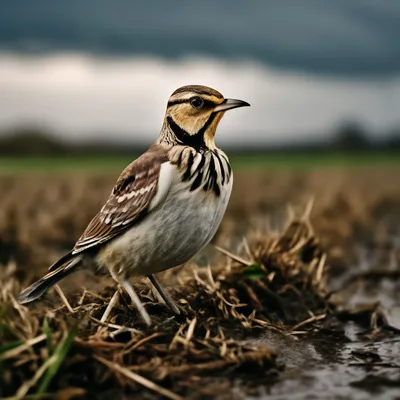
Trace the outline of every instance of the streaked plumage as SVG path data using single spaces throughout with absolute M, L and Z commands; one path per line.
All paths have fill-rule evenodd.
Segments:
M 106 203 L 90 223 L 71 251 L 50 267 L 50 273 L 19 294 L 20 303 L 27 303 L 36 299 L 61 279 L 78 268 L 89 265 L 108 269 L 114 279 L 126 289 L 148 323 L 149 318 L 129 282 L 129 278 L 136 275 L 147 275 L 165 300 L 176 312 L 180 312 L 162 289 L 154 275 L 158 272 L 185 263 L 213 238 L 225 212 L 231 192 L 233 179 L 232 172 L 227 155 L 215 146 L 214 137 L 217 126 L 226 110 L 249 104 L 241 101 L 225 99 L 218 91 L 202 86 L 185 86 L 175 91 L 169 100 L 163 125 L 158 140 L 143 155 L 126 167 L 118 179 Z

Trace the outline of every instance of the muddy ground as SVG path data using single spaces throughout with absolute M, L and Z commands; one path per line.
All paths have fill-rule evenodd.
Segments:
M 81 271 L 60 285 L 67 302 L 53 289 L 44 300 L 27 307 L 19 306 L 14 297 L 18 291 L 46 272 L 47 266 L 68 250 L 107 197 L 116 174 L 77 173 L 12 175 L 0 176 L 0 301 L 0 396 L 56 398 L 217 398 L 332 399 L 400 398 L 400 335 L 400 279 L 400 200 L 399 169 L 379 167 L 306 171 L 245 171 L 236 174 L 233 196 L 225 219 L 214 242 L 185 267 L 166 272 L 161 278 L 181 309 L 181 316 L 175 318 L 158 300 L 145 279 L 135 284 L 155 323 L 147 329 L 124 294 L 107 323 L 98 322 L 116 287 L 109 279 Z

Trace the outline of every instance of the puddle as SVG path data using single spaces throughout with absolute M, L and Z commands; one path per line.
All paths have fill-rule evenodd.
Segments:
M 268 333 L 262 340 L 274 349 L 279 352 L 281 361 L 285 363 L 286 367 L 278 382 L 258 398 L 264 399 L 292 399 L 296 400 L 305 399 L 350 399 L 359 400 L 373 397 L 377 399 L 399 399 L 400 393 L 400 364 L 396 367 L 399 360 L 400 348 L 400 338 L 388 339 L 377 342 L 367 342 L 357 340 L 357 328 L 350 323 L 346 329 L 344 337 L 327 336 L 314 338 L 304 338 L 286 337 L 273 333 Z M 378 362 L 367 363 L 365 357 L 372 357 Z
M 276 384 L 264 391 L 258 399 L 288 399 L 294 400 L 313 399 L 386 399 L 400 399 L 400 336 L 389 337 L 381 340 L 364 340 L 363 329 L 353 323 L 346 323 L 343 332 L 331 335 L 321 333 L 315 337 L 310 336 L 286 337 L 280 334 L 269 332 L 260 340 L 278 352 L 280 359 L 285 365 L 285 369 Z M 344 284 L 348 278 L 362 272 L 367 272 L 383 265 L 369 259 L 350 269 L 348 273 L 336 278 L 332 285 L 336 289 L 343 288 L 339 295 L 344 296 L 350 308 L 379 302 L 390 326 L 400 329 L 400 279 L 387 278 L 371 279 L 361 279 L 343 290 Z M 398 265 L 387 263 L 388 271 L 398 269 Z

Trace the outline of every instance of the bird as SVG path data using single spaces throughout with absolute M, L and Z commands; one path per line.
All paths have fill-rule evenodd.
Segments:
M 214 138 L 218 124 L 226 111 L 251 105 L 245 101 L 226 98 L 217 90 L 201 85 L 186 85 L 174 91 L 168 101 L 164 119 L 158 138 L 149 149 L 125 168 L 117 180 L 105 204 L 90 222 L 72 249 L 49 268 L 49 273 L 21 292 L 16 298 L 22 305 L 38 299 L 63 278 L 80 269 L 93 269 L 97 272 L 105 270 L 128 294 L 147 325 L 151 326 L 151 320 L 130 282 L 130 277 L 147 276 L 159 295 L 175 314 L 179 314 L 179 309 L 162 287 L 155 274 L 185 263 L 210 242 L 215 235 L 226 210 L 232 189 L 233 179 L 232 169 L 227 155 L 216 146 Z

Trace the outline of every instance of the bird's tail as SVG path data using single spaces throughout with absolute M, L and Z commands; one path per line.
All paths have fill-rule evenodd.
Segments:
M 17 300 L 22 304 L 28 303 L 38 299 L 44 294 L 53 286 L 57 283 L 62 279 L 67 276 L 71 273 L 77 270 L 77 266 L 81 261 L 83 257 L 80 255 L 75 257 L 69 262 L 65 264 L 61 265 L 57 268 L 50 272 L 42 278 L 33 283 L 33 284 L 24 290 L 17 296 Z

